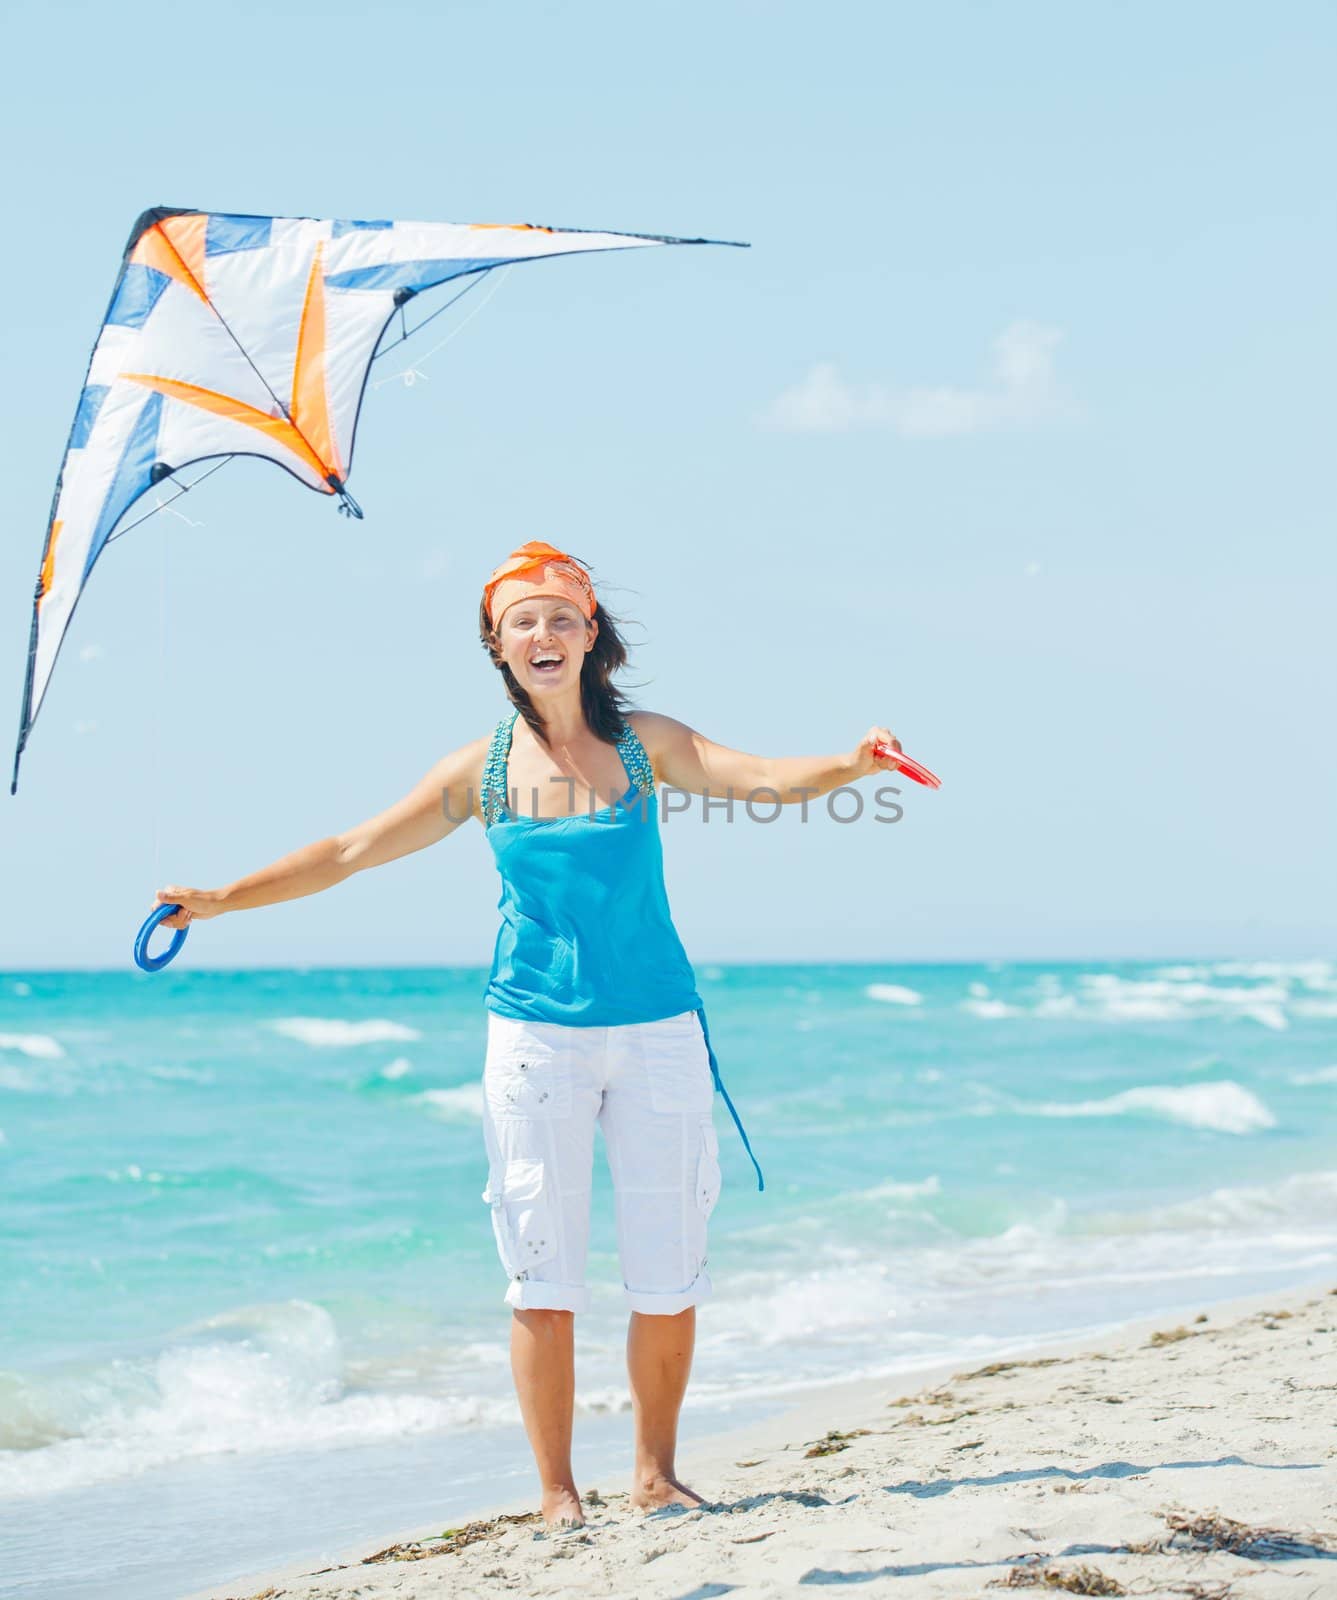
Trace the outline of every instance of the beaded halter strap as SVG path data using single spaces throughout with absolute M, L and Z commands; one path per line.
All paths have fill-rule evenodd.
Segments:
M 481 802 L 485 826 L 490 826 L 501 818 L 506 809 L 506 769 L 515 723 L 520 714 L 518 709 L 502 718 L 494 731 L 483 770 Z M 655 790 L 652 766 L 642 743 L 629 722 L 624 722 L 623 731 L 616 742 L 616 748 L 636 788 L 643 797 L 654 797 Z

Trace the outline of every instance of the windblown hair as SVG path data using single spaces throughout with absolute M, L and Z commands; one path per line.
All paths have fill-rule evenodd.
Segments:
M 614 744 L 624 731 L 626 713 L 634 708 L 625 694 L 611 682 L 612 674 L 625 666 L 629 658 L 627 647 L 618 629 L 619 621 L 597 601 L 593 616 L 599 627 L 594 645 L 583 657 L 580 682 L 582 707 L 587 725 L 597 737 Z M 546 745 L 547 739 L 541 715 L 504 660 L 484 603 L 480 603 L 479 622 L 481 644 L 502 676 L 507 696 L 539 740 Z

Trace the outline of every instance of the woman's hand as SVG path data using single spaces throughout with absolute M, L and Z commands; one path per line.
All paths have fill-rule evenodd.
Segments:
M 219 892 L 169 886 L 158 891 L 155 900 L 155 905 L 170 904 L 180 904 L 182 910 L 164 919 L 160 926 L 170 928 L 183 928 L 193 920 L 202 920 L 221 914 L 222 909 Z
M 870 728 L 853 754 L 855 776 L 864 776 L 877 771 L 896 771 L 899 765 L 891 755 L 874 755 L 874 746 L 879 745 L 888 751 L 902 751 L 901 742 L 885 727 L 875 726 Z

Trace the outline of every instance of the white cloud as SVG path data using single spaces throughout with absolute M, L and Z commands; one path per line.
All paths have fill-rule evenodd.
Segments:
M 945 438 L 1041 422 L 1066 410 L 1064 394 L 1055 374 L 1054 351 L 1063 335 L 1059 328 L 1016 320 L 994 339 L 990 379 L 977 387 L 940 386 L 899 388 L 878 383 L 859 383 L 846 380 L 832 362 L 817 362 L 799 382 L 779 393 L 761 420 L 771 427 L 798 432 L 843 432 L 858 428 L 885 429 L 906 438 Z

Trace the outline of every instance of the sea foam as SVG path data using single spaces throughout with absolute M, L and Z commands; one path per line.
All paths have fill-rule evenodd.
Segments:
M 12 1050 L 34 1059 L 53 1060 L 62 1059 L 65 1053 L 58 1041 L 48 1035 L 36 1033 L 0 1033 L 0 1050 Z
M 33 1495 L 109 1481 L 191 1457 L 329 1446 L 517 1419 L 513 1400 L 397 1392 L 345 1392 L 340 1339 L 330 1313 L 312 1303 L 293 1301 L 239 1309 L 179 1331 L 152 1360 L 120 1361 L 77 1375 L 43 1376 L 0 1373 L 0 1495 Z
M 1189 1126 L 1239 1135 L 1275 1128 L 1277 1119 L 1258 1097 L 1232 1080 L 1218 1082 L 1178 1086 L 1138 1086 L 1104 1099 L 1071 1103 L 1050 1103 L 1026 1108 L 1031 1114 L 1057 1118 L 1112 1117 L 1130 1114 L 1147 1114 Z
M 1128 1230 L 1143 1233 L 1166 1231 L 1212 1230 L 1228 1237 L 1237 1231 L 1282 1227 L 1293 1233 L 1316 1224 L 1330 1230 L 1337 1215 L 1337 1171 L 1295 1174 L 1272 1185 L 1226 1187 L 1126 1219 Z M 1122 1231 L 1108 1221 L 1103 1225 L 1111 1231 Z
M 993 1020 L 1020 1015 L 1022 1008 L 995 998 L 973 997 L 961 1002 L 961 1009 L 985 1020 Z
M 1051 1021 L 1118 1023 L 1187 1022 L 1209 1017 L 1251 1021 L 1276 1032 L 1289 1027 L 1288 1007 L 1301 1014 L 1323 1015 L 1327 1000 L 1290 1000 L 1289 978 L 1243 985 L 1205 981 L 1212 975 L 1209 969 L 1183 966 L 1160 968 L 1155 976 L 1133 979 L 1109 972 L 1077 973 L 1069 990 L 1053 977 L 1036 980 L 1029 994 L 1006 1002 L 992 997 L 984 986 L 974 982 L 960 1008 L 987 1020 L 1024 1016 Z
M 417 1041 L 422 1037 L 417 1029 L 386 1019 L 372 1019 L 360 1021 L 333 1018 L 292 1017 L 279 1019 L 271 1023 L 274 1030 L 285 1036 L 315 1047 L 341 1047 L 373 1043 Z
M 864 992 L 867 998 L 886 1003 L 911 1006 L 916 1006 L 922 1003 L 923 996 L 915 990 L 900 985 L 885 983 L 874 983 L 866 986 Z
M 890 1182 L 877 1185 L 861 1192 L 864 1199 L 875 1199 L 908 1200 L 939 1195 L 941 1191 L 941 1181 L 935 1173 L 920 1181 Z
M 425 1105 L 433 1115 L 442 1120 L 458 1122 L 482 1119 L 484 1107 L 484 1091 L 481 1083 L 472 1082 L 450 1088 L 425 1090 L 410 1097 L 413 1102 Z
M 1337 1084 L 1337 1064 L 1311 1071 L 1292 1074 L 1289 1080 L 1292 1085 L 1300 1087 L 1306 1087 L 1333 1084 Z

